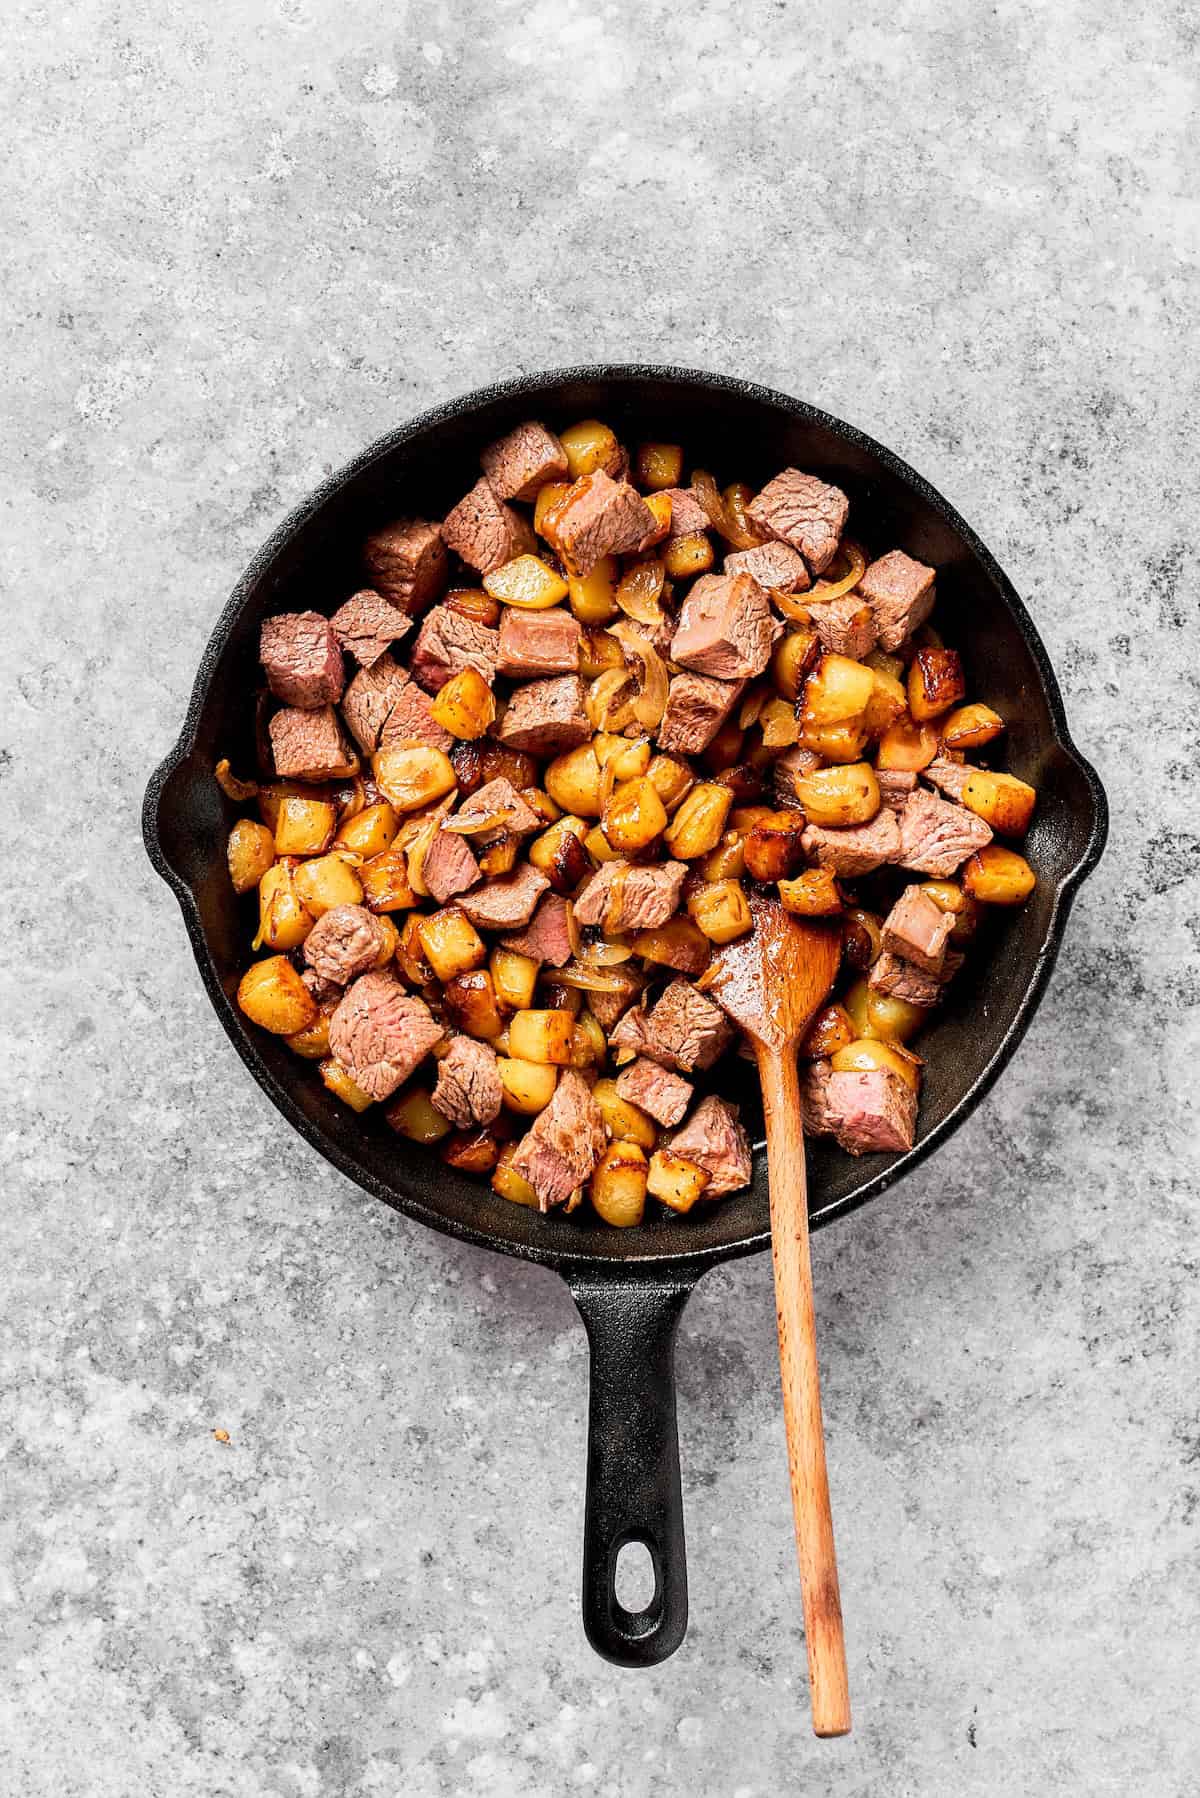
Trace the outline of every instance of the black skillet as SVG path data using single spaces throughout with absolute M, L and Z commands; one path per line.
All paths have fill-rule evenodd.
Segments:
M 585 1207 L 569 1218 L 519 1208 L 390 1132 L 378 1110 L 352 1115 L 279 1040 L 246 1027 L 231 998 L 248 958 L 253 899 L 236 899 L 225 872 L 225 838 L 235 813 L 212 777 L 216 759 L 228 754 L 236 771 L 254 767 L 253 708 L 259 623 L 271 613 L 311 608 L 329 612 L 360 583 L 356 550 L 369 529 L 402 512 L 438 517 L 477 479 L 480 447 L 530 415 L 553 425 L 599 415 L 629 444 L 643 438 L 683 442 L 690 464 L 757 485 L 787 464 L 822 473 L 851 495 L 851 526 L 875 554 L 897 545 L 938 569 L 938 630 L 963 653 L 970 694 L 992 703 L 1007 720 L 1004 765 L 1038 787 L 1039 805 L 1027 849 L 1040 883 L 1025 907 L 989 919 L 989 936 L 956 982 L 954 999 L 920 1041 L 927 1062 L 917 1145 L 908 1154 L 851 1158 L 819 1142 L 809 1147 L 811 1223 L 818 1227 L 875 1197 L 931 1152 L 967 1117 L 1017 1047 L 1045 987 L 1077 888 L 1102 854 L 1108 809 L 1097 775 L 1070 742 L 1057 683 L 1030 617 L 993 557 L 948 503 L 899 459 L 856 429 L 805 404 L 746 382 L 682 369 L 618 366 L 550 372 L 499 384 L 444 405 L 384 437 L 327 482 L 280 526 L 240 580 L 203 655 L 180 739 L 147 787 L 143 828 L 150 859 L 178 897 L 201 975 L 223 1026 L 260 1086 L 312 1146 L 363 1188 L 409 1216 L 458 1238 L 556 1268 L 565 1278 L 583 1318 L 592 1352 L 582 1618 L 592 1646 L 618 1664 L 652 1665 L 675 1651 L 686 1632 L 687 1591 L 673 1368 L 675 1327 L 696 1280 L 714 1264 L 770 1244 L 765 1157 L 758 1153 L 750 1190 L 685 1216 L 653 1214 L 637 1229 L 611 1230 Z M 651 1602 L 634 1614 L 616 1600 L 616 1556 L 630 1541 L 649 1548 L 656 1582 Z M 734 1063 L 720 1070 L 721 1089 L 743 1099 L 752 1125 L 759 1118 L 752 1074 Z

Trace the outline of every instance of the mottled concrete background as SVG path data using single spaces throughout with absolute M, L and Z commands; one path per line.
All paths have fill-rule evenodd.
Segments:
M 364 4 L 362 0 L 17 2 L 5 15 L 3 251 L 3 1069 L 0 1785 L 15 1798 L 388 1798 L 832 1794 L 839 1798 L 1200 1792 L 1200 1418 L 1197 1395 L 1198 693 L 1196 19 L 1184 4 L 857 5 Z M 1063 677 L 1073 729 L 1110 786 L 1111 853 L 1082 900 L 1043 1012 L 999 1089 L 930 1167 L 817 1243 L 830 1439 L 858 1729 L 841 1745 L 810 1739 L 766 1262 L 737 1264 L 706 1281 L 686 1316 L 679 1355 L 694 1623 L 682 1653 L 652 1674 L 612 1670 L 583 1644 L 576 1595 L 586 1365 L 582 1333 L 558 1279 L 438 1240 L 372 1204 L 293 1137 L 238 1064 L 201 994 L 174 903 L 144 861 L 137 818 L 145 777 L 174 737 L 202 643 L 250 552 L 317 479 L 400 419 L 497 374 L 604 358 L 669 360 L 756 376 L 863 424 L 929 475 L 984 534 L 1027 597 Z

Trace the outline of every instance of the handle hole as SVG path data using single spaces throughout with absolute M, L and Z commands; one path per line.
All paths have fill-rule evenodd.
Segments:
M 655 1559 L 647 1543 L 637 1538 L 626 1541 L 620 1548 L 616 1560 L 613 1583 L 617 1604 L 629 1614 L 637 1615 L 651 1608 L 658 1594 L 659 1582 Z

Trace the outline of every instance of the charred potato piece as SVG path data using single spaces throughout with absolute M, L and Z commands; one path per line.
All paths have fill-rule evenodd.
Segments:
M 616 1227 L 631 1227 L 640 1223 L 644 1215 L 648 1173 L 646 1154 L 635 1141 L 614 1141 L 604 1152 L 591 1177 L 590 1189 L 593 1206 L 604 1221 Z
M 538 780 L 538 762 L 532 754 L 488 741 L 476 743 L 459 743 L 451 753 L 451 762 L 461 799 L 467 797 L 496 778 L 506 778 L 517 792 L 536 787 Z
M 837 1002 L 831 1002 L 820 1009 L 814 1017 L 801 1043 L 799 1053 L 802 1059 L 827 1058 L 839 1049 L 851 1043 L 860 1033 L 845 1007 Z
M 390 848 L 365 862 L 356 870 L 363 896 L 362 902 L 373 912 L 380 914 L 415 907 L 418 903 L 418 897 L 411 886 L 407 857 L 404 851 Z
M 457 739 L 472 741 L 483 736 L 496 717 L 496 704 L 494 694 L 482 675 L 475 667 L 468 666 L 447 680 L 433 700 L 431 709 L 434 720 Z
M 938 753 L 938 733 L 930 724 L 916 722 L 906 713 L 887 727 L 880 740 L 876 760 L 877 768 L 886 770 L 918 772 L 929 766 Z
M 708 1172 L 686 1158 L 677 1155 L 669 1149 L 659 1149 L 651 1156 L 647 1171 L 647 1192 L 676 1212 L 687 1213 L 702 1195 L 710 1180 Z
M 486 946 L 461 908 L 450 905 L 419 919 L 417 929 L 424 955 L 436 978 L 444 982 L 478 967 L 486 958 Z
M 452 1126 L 442 1113 L 434 1108 L 428 1087 L 410 1087 L 388 1105 L 384 1114 L 389 1126 L 408 1139 L 427 1146 L 440 1141 L 449 1134 Z
M 493 974 L 489 969 L 475 968 L 454 976 L 444 983 L 442 997 L 449 1019 L 457 1029 L 474 1038 L 491 1042 L 500 1035 L 505 1025 Z
M 801 840 L 806 821 L 802 813 L 795 811 L 775 811 L 755 824 L 746 839 L 745 848 L 746 869 L 751 878 L 763 882 L 787 880 L 800 869 L 803 859 Z
M 647 850 L 666 829 L 668 822 L 666 810 L 653 783 L 645 776 L 624 782 L 615 789 L 602 810 L 601 827 L 608 842 L 622 855 L 633 856 Z
M 278 855 L 312 856 L 321 854 L 330 846 L 336 826 L 336 813 L 334 805 L 328 801 L 297 795 L 285 795 L 280 802 L 275 828 L 275 850 Z
M 240 1009 L 254 1023 L 273 1034 L 290 1036 L 312 1025 L 317 1015 L 317 1004 L 290 962 L 285 955 L 274 955 L 252 965 L 243 976 L 238 986 L 237 1001 Z
M 843 920 L 843 956 L 853 968 L 864 970 L 870 967 L 882 951 L 882 921 L 874 912 L 856 906 L 845 909 Z
M 1005 727 L 1003 719 L 990 707 L 981 703 L 972 703 L 957 708 L 942 720 L 940 727 L 942 746 L 950 753 L 969 753 L 984 747 L 1002 733 Z
M 771 678 L 777 694 L 786 701 L 795 702 L 799 696 L 805 680 L 815 667 L 821 652 L 820 640 L 814 628 L 797 627 L 788 631 L 775 646 L 770 665 Z
M 348 817 L 340 824 L 333 846 L 338 850 L 366 861 L 391 849 L 399 827 L 399 820 L 395 811 L 386 801 L 367 806 Z
M 274 950 L 287 951 L 300 947 L 313 927 L 316 917 L 306 907 L 295 886 L 295 863 L 288 859 L 276 863 L 267 870 L 259 883 L 259 929 L 253 944 L 254 949 L 265 946 Z
M 480 1127 L 468 1130 L 457 1130 L 447 1137 L 439 1150 L 439 1158 L 446 1164 L 462 1171 L 480 1174 L 491 1172 L 497 1164 L 501 1145 L 488 1129 Z
M 962 791 L 962 803 L 979 816 L 999 834 L 1017 837 L 1023 836 L 1028 831 L 1038 795 L 1033 787 L 1009 774 L 972 769 Z
M 982 903 L 996 905 L 1015 905 L 1023 903 L 1034 889 L 1036 877 L 1028 862 L 1019 854 L 994 843 L 986 846 L 968 859 L 961 870 L 960 877 L 967 894 Z
M 795 796 L 808 821 L 818 826 L 843 827 L 869 823 L 880 811 L 881 795 L 875 772 L 866 762 L 834 765 L 799 777 L 795 783 Z
M 804 723 L 815 728 L 843 724 L 862 717 L 872 696 L 874 681 L 872 671 L 850 658 L 833 653 L 824 653 L 805 680 L 800 705 Z
M 572 1065 L 574 1024 L 571 1012 L 560 1009 L 526 1009 L 515 1012 L 507 1028 L 511 1055 L 527 1062 L 558 1067 Z
M 510 1010 L 526 1009 L 532 1005 L 539 969 L 538 961 L 517 952 L 498 946 L 491 951 L 489 966 L 497 1000 Z
M 697 976 L 706 969 L 711 958 L 710 942 L 706 935 L 691 918 L 674 917 L 659 927 L 639 932 L 633 939 L 633 951 L 646 961 L 675 970 L 689 976 Z
M 913 719 L 920 724 L 937 717 L 962 701 L 965 696 L 966 686 L 960 659 L 957 651 L 940 648 L 919 648 L 909 669 L 907 685 L 908 709 Z
M 799 916 L 817 917 L 838 915 L 842 910 L 843 903 L 836 879 L 831 870 L 824 868 L 812 868 L 804 870 L 794 878 L 779 880 L 778 885 L 780 900 L 784 910 Z
M 227 844 L 227 864 L 234 889 L 239 895 L 257 887 L 275 861 L 275 845 L 273 832 L 264 824 L 246 817 L 237 821 L 231 829 Z
M 500 617 L 500 607 L 497 600 L 481 589 L 451 589 L 446 593 L 442 602 L 451 610 L 486 628 L 493 629 L 497 627 Z

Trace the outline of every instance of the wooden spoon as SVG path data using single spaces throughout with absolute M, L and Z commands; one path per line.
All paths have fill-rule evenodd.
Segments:
M 841 938 L 835 924 L 788 915 L 777 902 L 751 897 L 754 930 L 721 950 L 703 984 L 754 1047 L 762 1085 L 767 1142 L 773 1253 L 782 1387 L 804 1612 L 814 1733 L 822 1737 L 848 1734 L 851 1724 L 842 1619 L 824 1447 L 809 1242 L 805 1155 L 796 1057 L 799 1041 L 832 986 L 839 965 Z

